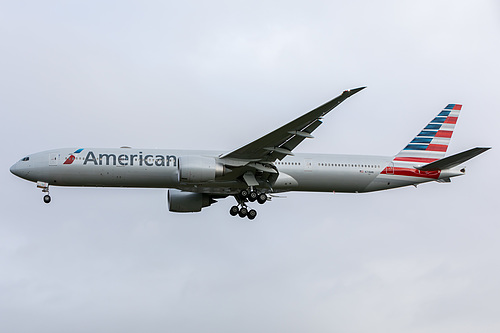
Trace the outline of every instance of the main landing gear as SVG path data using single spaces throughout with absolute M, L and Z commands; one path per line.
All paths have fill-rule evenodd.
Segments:
M 47 204 L 51 202 L 51 197 L 49 193 L 49 184 L 44 182 L 39 182 L 41 181 L 37 182 L 37 187 L 42 189 L 42 193 L 46 193 L 43 198 L 43 201 Z
M 238 207 L 240 206 L 232 206 L 230 210 L 230 215 L 234 216 L 238 215 L 242 218 L 247 217 L 251 220 L 252 220 L 257 216 L 257 212 L 253 209 L 250 209 L 250 211 L 246 205 L 245 205 L 240 208 Z
M 235 198 L 238 203 L 238 205 L 231 207 L 230 211 L 230 215 L 233 216 L 239 215 L 242 218 L 246 217 L 251 220 L 255 219 L 257 215 L 257 211 L 253 209 L 249 209 L 246 204 L 247 201 L 253 202 L 257 201 L 259 204 L 263 204 L 269 199 L 265 193 L 261 193 L 253 190 L 246 189 L 241 191 L 238 195 L 235 195 Z

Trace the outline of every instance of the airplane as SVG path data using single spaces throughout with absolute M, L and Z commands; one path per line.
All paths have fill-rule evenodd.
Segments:
M 198 212 L 220 200 L 232 195 L 236 200 L 236 204 L 230 208 L 230 215 L 253 220 L 258 212 L 248 207 L 250 203 L 264 204 L 278 194 L 291 191 L 360 193 L 385 190 L 435 181 L 443 183 L 450 182 L 452 177 L 464 175 L 466 169 L 458 167 L 470 159 L 486 151 L 492 147 L 477 147 L 445 157 L 462 105 L 458 104 L 449 104 L 421 130 L 413 140 L 394 156 L 380 156 L 292 153 L 303 140 L 313 138 L 312 132 L 322 124 L 323 117 L 349 97 L 367 87 L 362 87 L 344 91 L 341 95 L 248 144 L 229 152 L 192 150 L 112 148 L 70 148 L 50 150 L 25 156 L 10 168 L 11 173 L 26 180 L 35 182 L 44 194 L 43 201 L 50 204 L 49 186 L 155 188 L 167 188 L 167 208 L 172 212 Z

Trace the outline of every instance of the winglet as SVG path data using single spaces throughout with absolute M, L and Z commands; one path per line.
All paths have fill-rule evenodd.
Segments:
M 368 87 L 365 86 L 363 87 L 362 87 L 346 90 L 341 94 L 345 95 L 343 94 L 349 94 L 347 95 L 351 96 L 356 93 Z
M 343 91 L 342 94 L 326 103 L 309 112 L 309 113 L 303 116 L 310 115 L 316 113 L 321 112 L 319 116 L 322 117 L 324 116 L 334 108 L 344 101 L 345 100 L 353 95 L 366 88 L 366 86 L 364 87 L 355 88 Z

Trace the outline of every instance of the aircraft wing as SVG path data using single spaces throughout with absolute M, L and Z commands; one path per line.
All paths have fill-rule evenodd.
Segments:
M 292 151 L 296 147 L 305 139 L 314 137 L 311 134 L 322 122 L 321 118 L 349 97 L 367 87 L 361 87 L 344 91 L 341 95 L 294 120 L 264 136 L 244 146 L 220 156 L 221 160 L 225 160 L 231 165 L 231 160 L 235 161 L 272 162 L 278 159 L 280 160 L 289 155 L 293 155 Z
M 430 163 L 416 168 L 423 171 L 427 171 L 440 170 L 452 168 L 459 165 L 476 156 L 490 149 L 492 147 L 476 147 L 463 152 L 452 155 L 436 161 Z

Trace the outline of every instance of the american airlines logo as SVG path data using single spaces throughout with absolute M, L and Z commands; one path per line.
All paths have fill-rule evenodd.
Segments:
M 63 164 L 72 164 L 75 160 L 77 155 L 83 151 L 83 149 L 79 149 L 77 150 L 67 158 Z
M 94 165 L 133 166 L 156 166 L 160 167 L 165 166 L 177 166 L 177 157 L 174 155 L 155 155 L 149 154 L 143 155 L 142 151 L 137 154 L 121 154 L 117 155 L 112 153 L 108 154 L 104 153 L 95 154 L 93 151 L 89 151 L 84 160 L 83 165 Z M 75 153 L 68 157 L 64 163 L 65 164 L 72 164 L 75 159 Z M 80 149 L 76 151 L 80 152 L 84 149 Z

